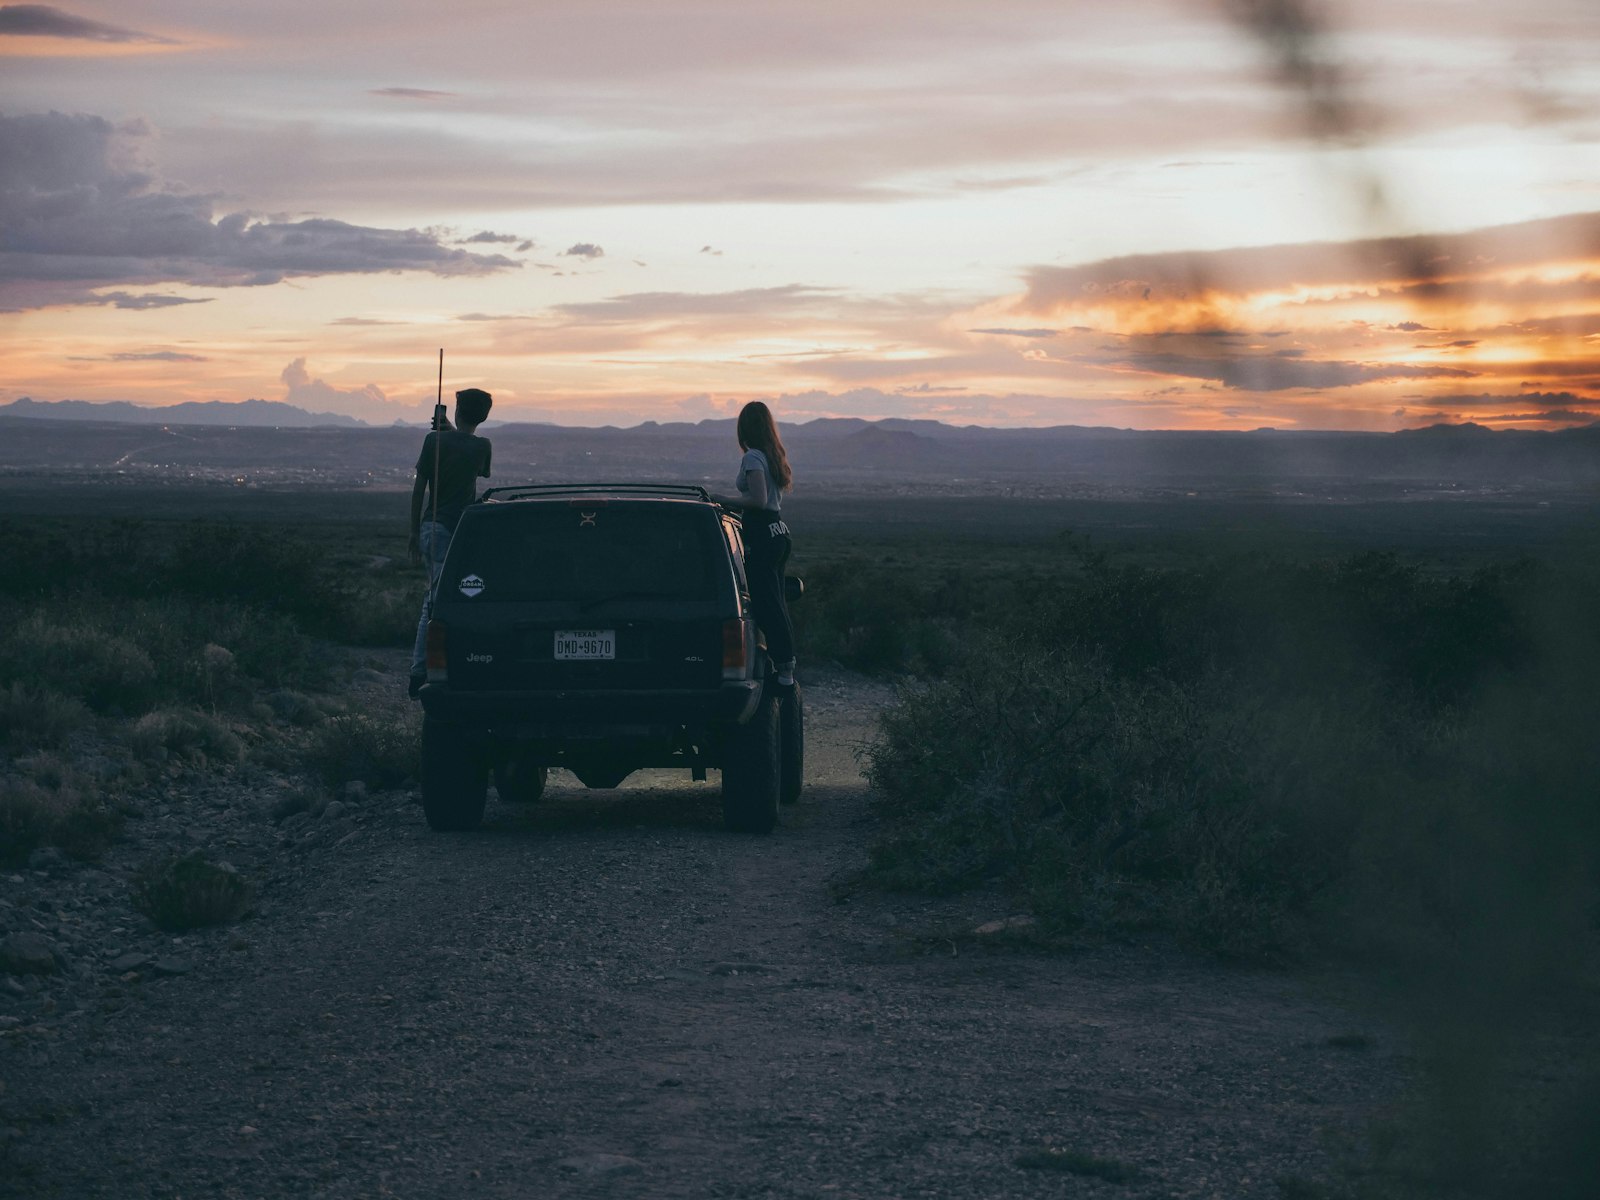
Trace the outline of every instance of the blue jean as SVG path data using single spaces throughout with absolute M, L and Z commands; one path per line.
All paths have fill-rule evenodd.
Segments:
M 447 525 L 431 521 L 422 521 L 419 530 L 419 546 L 422 559 L 428 570 L 428 588 L 425 594 L 418 623 L 410 670 L 413 677 L 426 673 L 426 634 L 431 615 L 433 596 L 451 540 L 452 532 Z

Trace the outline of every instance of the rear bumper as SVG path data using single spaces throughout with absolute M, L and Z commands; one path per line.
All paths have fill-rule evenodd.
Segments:
M 715 689 L 471 692 L 453 691 L 447 683 L 430 683 L 421 688 L 420 697 L 425 714 L 432 720 L 478 729 L 504 731 L 522 737 L 596 736 L 608 729 L 631 732 L 645 728 L 689 727 L 723 723 L 744 723 L 754 711 L 763 685 L 760 680 L 727 681 Z

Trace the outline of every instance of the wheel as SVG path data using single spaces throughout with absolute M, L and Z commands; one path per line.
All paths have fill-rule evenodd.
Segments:
M 457 728 L 432 721 L 424 717 L 422 733 L 422 787 L 423 805 L 428 825 L 436 831 L 464 831 L 476 828 L 481 822 L 485 807 L 488 771 L 486 765 Z
M 784 805 L 792 805 L 799 799 L 803 786 L 804 764 L 804 717 L 800 685 L 796 683 L 780 700 L 780 802 Z
M 769 833 L 777 823 L 779 806 L 781 745 L 779 705 L 771 695 L 764 693 L 756 711 L 747 723 L 731 729 L 722 770 L 722 796 L 725 828 L 736 832 Z
M 502 801 L 513 803 L 534 803 L 541 799 L 544 793 L 548 776 L 548 767 L 532 762 L 524 752 L 513 749 L 496 763 L 494 773 L 496 789 Z

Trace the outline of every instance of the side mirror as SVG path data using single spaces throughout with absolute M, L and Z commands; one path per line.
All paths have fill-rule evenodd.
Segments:
M 792 602 L 803 596 L 805 590 L 803 580 L 795 576 L 784 576 L 784 594 L 786 602 Z

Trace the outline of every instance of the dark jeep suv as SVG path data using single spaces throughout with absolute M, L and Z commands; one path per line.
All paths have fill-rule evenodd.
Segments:
M 460 519 L 443 567 L 427 639 L 427 682 L 422 689 L 423 809 L 435 830 L 466 830 L 482 821 L 490 772 L 503 801 L 534 801 L 542 795 L 549 767 L 564 767 L 589 788 L 612 788 L 640 767 L 684 767 L 702 781 L 708 768 L 721 769 L 724 824 L 738 831 L 770 832 L 781 805 L 799 798 L 803 764 L 803 715 L 799 688 L 780 688 L 751 614 L 739 522 L 698 487 L 670 485 L 534 485 L 492 489 Z M 785 581 L 792 598 L 803 589 L 793 578 Z

